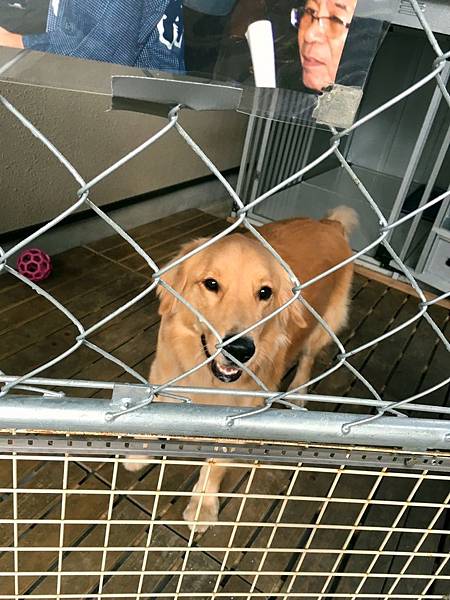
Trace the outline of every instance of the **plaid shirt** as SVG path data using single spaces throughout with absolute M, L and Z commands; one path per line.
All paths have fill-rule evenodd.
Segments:
M 25 48 L 46 52 L 164 71 L 184 71 L 183 17 L 181 0 L 51 0 L 48 15 L 46 33 L 22 36 Z

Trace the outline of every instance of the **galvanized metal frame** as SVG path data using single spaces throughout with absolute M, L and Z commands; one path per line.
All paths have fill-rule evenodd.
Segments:
M 45 431 L 59 433 L 70 433 L 163 436 L 193 436 L 222 439 L 261 440 L 284 442 L 339 443 L 389 447 L 415 451 L 432 449 L 446 451 L 450 450 L 450 435 L 448 421 L 437 419 L 383 417 L 378 420 L 367 418 L 367 422 L 361 427 L 349 427 L 355 417 L 350 413 L 275 409 L 248 414 L 248 409 L 232 407 L 156 402 L 148 406 L 147 395 L 142 402 L 130 403 L 120 409 L 108 408 L 108 403 L 100 399 L 83 399 L 66 397 L 58 399 L 35 396 L 19 396 L 11 395 L 3 406 L 0 421 L 2 430 L 21 432 Z M 32 412 L 38 413 L 30 418 Z M 115 417 L 119 411 L 120 418 Z

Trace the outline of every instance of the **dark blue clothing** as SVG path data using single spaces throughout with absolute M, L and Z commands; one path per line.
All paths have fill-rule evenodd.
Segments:
M 26 48 L 47 52 L 162 71 L 184 71 L 183 17 L 181 0 L 58 0 L 50 0 L 46 33 L 23 36 L 23 43 Z
M 229 14 L 232 10 L 235 4 L 236 4 L 236 0 L 183 0 L 183 4 L 189 8 L 198 12 L 210 15 L 219 16 L 225 16 Z

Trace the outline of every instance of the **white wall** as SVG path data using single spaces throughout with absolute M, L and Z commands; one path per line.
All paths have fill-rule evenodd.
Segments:
M 33 122 L 62 152 L 74 165 L 86 180 L 91 178 L 152 135 L 165 123 L 164 119 L 147 115 L 120 111 L 109 111 L 110 101 L 108 94 L 80 92 L 18 84 L 0 81 L 0 92 Z M 53 156 L 7 111 L 0 106 L 0 233 L 43 222 L 53 217 L 70 205 L 76 197 L 77 185 Z M 92 193 L 92 200 L 101 205 L 195 179 L 210 173 L 174 131 L 97 186 Z M 239 165 L 247 118 L 234 112 L 213 112 L 197 113 L 185 110 L 181 118 L 181 123 L 222 170 Z M 105 74 L 105 69 L 127 72 L 125 68 L 64 58 L 64 66 L 70 59 L 77 69 L 69 68 L 51 72 L 55 79 L 65 79 L 63 87 L 67 88 L 72 77 L 72 88 L 101 90 L 110 78 L 97 87 L 96 74 Z M 13 74 L 23 81 L 39 80 L 39 69 L 50 65 L 48 56 L 32 53 Z M 54 62 L 61 57 L 53 57 Z

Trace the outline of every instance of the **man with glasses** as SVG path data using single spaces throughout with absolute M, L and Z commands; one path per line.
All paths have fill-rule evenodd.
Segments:
M 249 24 L 260 19 L 271 20 L 274 37 L 277 87 L 316 95 L 336 82 L 346 85 L 363 85 L 374 46 L 376 46 L 379 32 L 378 22 L 371 19 L 352 19 L 358 0 L 301 0 L 295 9 L 288 0 L 237 0 L 231 17 L 229 30 L 222 43 L 215 71 L 217 79 L 242 82 L 249 85 L 253 84 L 253 77 L 249 50 L 245 32 Z M 351 28 L 351 48 L 346 49 L 342 62 L 344 46 Z
M 306 88 L 319 92 L 334 83 L 350 25 L 355 9 L 357 0 L 307 0 L 305 6 L 291 10 L 291 23 L 298 31 L 298 44 L 302 71 L 303 83 Z

